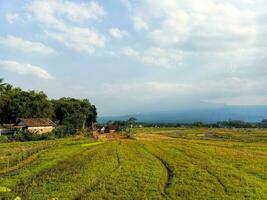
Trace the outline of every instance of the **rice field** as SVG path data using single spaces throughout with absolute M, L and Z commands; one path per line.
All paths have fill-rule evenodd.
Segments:
M 130 139 L 117 138 L 113 140 L 103 142 L 81 137 L 76 137 L 57 140 L 33 142 L 5 143 L 0 143 L 0 199 L 34 199 L 38 200 L 83 199 L 187 199 L 227 199 L 231 200 L 242 199 L 267 199 L 267 129 L 217 129 L 195 128 L 145 128 L 136 130 L 137 134 L 134 138 Z

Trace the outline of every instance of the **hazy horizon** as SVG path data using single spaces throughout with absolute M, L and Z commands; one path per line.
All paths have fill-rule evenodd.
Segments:
M 58 98 L 64 96 L 79 98 L 87 98 L 97 106 L 98 111 L 101 116 L 113 115 L 123 115 L 155 111 L 176 110 L 182 108 L 201 108 L 206 106 L 225 105 L 267 105 L 267 6 L 267 2 L 263 0 L 204 0 L 200 1 L 188 0 L 138 0 L 134 1 L 128 0 L 111 1 L 97 0 L 93 1 L 85 0 L 72 1 L 64 0 L 53 1 L 29 0 L 23 1 L 16 0 L 12 1 L 0 1 L 0 77 L 17 87 L 45 92 L 51 98 Z

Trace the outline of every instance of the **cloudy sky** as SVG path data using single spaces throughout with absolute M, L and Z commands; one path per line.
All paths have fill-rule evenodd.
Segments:
M 209 104 L 244 105 L 267 105 L 267 4 L 266 0 L 140 0 L 78 0 L 74 1 L 62 0 L 0 0 L 0 75 L 5 81 L 26 89 L 42 90 L 47 93 L 50 98 L 65 96 L 80 98 L 89 98 L 92 103 L 97 105 L 100 115 L 112 115 L 164 110 L 175 110 L 187 107 L 200 107 Z

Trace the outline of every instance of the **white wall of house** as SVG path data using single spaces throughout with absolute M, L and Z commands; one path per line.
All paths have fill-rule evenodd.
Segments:
M 52 131 L 56 128 L 52 126 L 46 126 L 44 127 L 28 127 L 27 130 L 31 132 L 36 132 L 40 134 L 47 133 Z

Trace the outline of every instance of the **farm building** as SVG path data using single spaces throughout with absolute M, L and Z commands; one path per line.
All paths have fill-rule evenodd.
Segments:
M 97 128 L 97 131 L 103 133 L 118 132 L 119 130 L 119 126 L 117 125 L 105 125 L 107 126 L 102 126 Z
M 27 130 L 31 132 L 36 132 L 40 134 L 46 133 L 50 132 L 55 129 L 56 125 L 56 124 L 49 119 L 47 118 L 29 118 L 27 119 L 21 119 L 16 123 L 15 128 L 19 128 L 25 130 Z
M 108 126 L 109 132 L 118 132 L 119 130 L 119 126 L 117 125 L 110 125 Z

